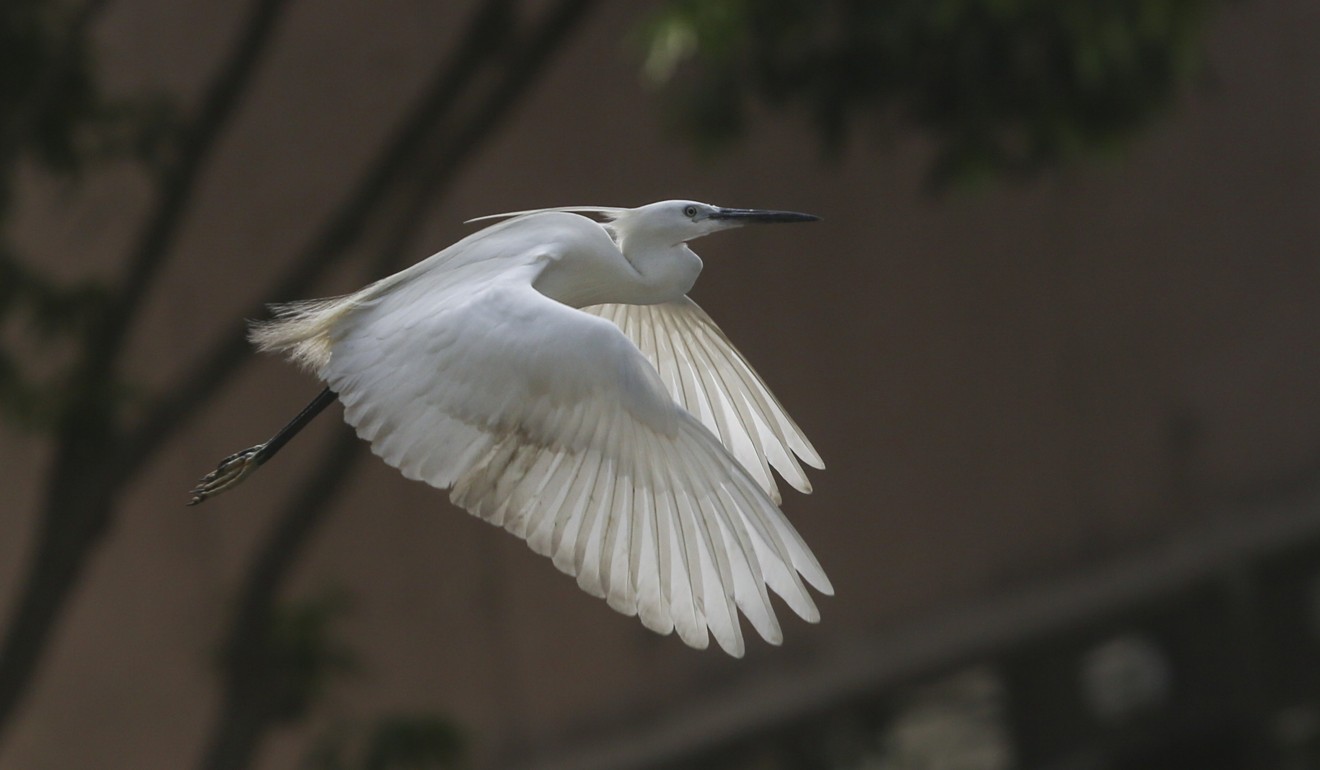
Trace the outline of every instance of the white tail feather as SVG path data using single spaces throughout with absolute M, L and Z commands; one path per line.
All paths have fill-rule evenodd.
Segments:
M 329 332 L 335 322 L 355 305 L 356 294 L 342 297 L 285 303 L 270 306 L 274 318 L 250 323 L 249 340 L 263 352 L 281 353 L 300 366 L 312 372 L 318 372 L 330 361 L 331 343 Z

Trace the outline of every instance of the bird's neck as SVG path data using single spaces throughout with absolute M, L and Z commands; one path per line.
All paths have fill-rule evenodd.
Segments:
M 661 244 L 639 239 L 640 243 L 626 240 L 620 243 L 620 249 L 637 274 L 636 289 L 639 297 L 633 300 L 632 304 L 651 304 L 676 300 L 690 291 L 703 267 L 702 259 L 683 243 L 673 244 Z

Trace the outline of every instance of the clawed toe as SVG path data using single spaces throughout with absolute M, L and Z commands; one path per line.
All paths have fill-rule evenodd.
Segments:
M 260 465 L 259 455 L 265 444 L 246 449 L 229 456 L 220 462 L 216 469 L 204 476 L 190 492 L 192 497 L 188 505 L 196 505 L 207 499 L 235 486 Z

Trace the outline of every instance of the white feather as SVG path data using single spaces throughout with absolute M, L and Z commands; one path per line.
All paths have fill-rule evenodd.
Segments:
M 593 214 L 607 218 L 613 218 L 627 210 L 619 207 L 589 206 L 561 206 L 517 211 L 486 215 L 465 220 L 464 224 L 500 219 L 508 219 L 522 217 L 534 214 L 553 212 L 563 212 L 585 214 Z
M 607 304 L 587 307 L 582 310 L 607 319 L 619 326 L 661 374 L 661 378 L 673 398 L 711 430 L 778 504 L 781 498 L 769 469 L 772 465 L 793 488 L 807 494 L 812 488 L 798 459 L 817 469 L 825 467 L 817 451 L 752 367 L 704 311 L 685 296 L 672 302 L 650 305 Z

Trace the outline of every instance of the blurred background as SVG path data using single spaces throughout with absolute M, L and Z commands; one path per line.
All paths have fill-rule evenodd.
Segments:
M 0 768 L 53 768 L 683 768 L 939 770 L 1320 768 L 1320 53 L 1320 5 L 1311 0 L 752 0 L 306 1 L 4 0 L 0 23 Z M 697 244 L 707 266 L 694 295 L 760 371 L 827 460 L 811 496 L 791 495 L 783 505 L 837 586 L 815 626 L 787 614 L 782 648 L 751 641 L 743 661 L 652 634 L 586 594 L 525 545 L 383 465 L 331 411 L 244 487 L 190 510 L 186 490 L 221 457 L 268 437 L 321 388 L 311 377 L 247 349 L 242 325 L 268 302 L 343 293 L 428 255 L 472 231 L 462 220 L 493 212 L 566 204 L 636 205 L 670 197 L 817 213 L 822 223 L 712 237 Z

